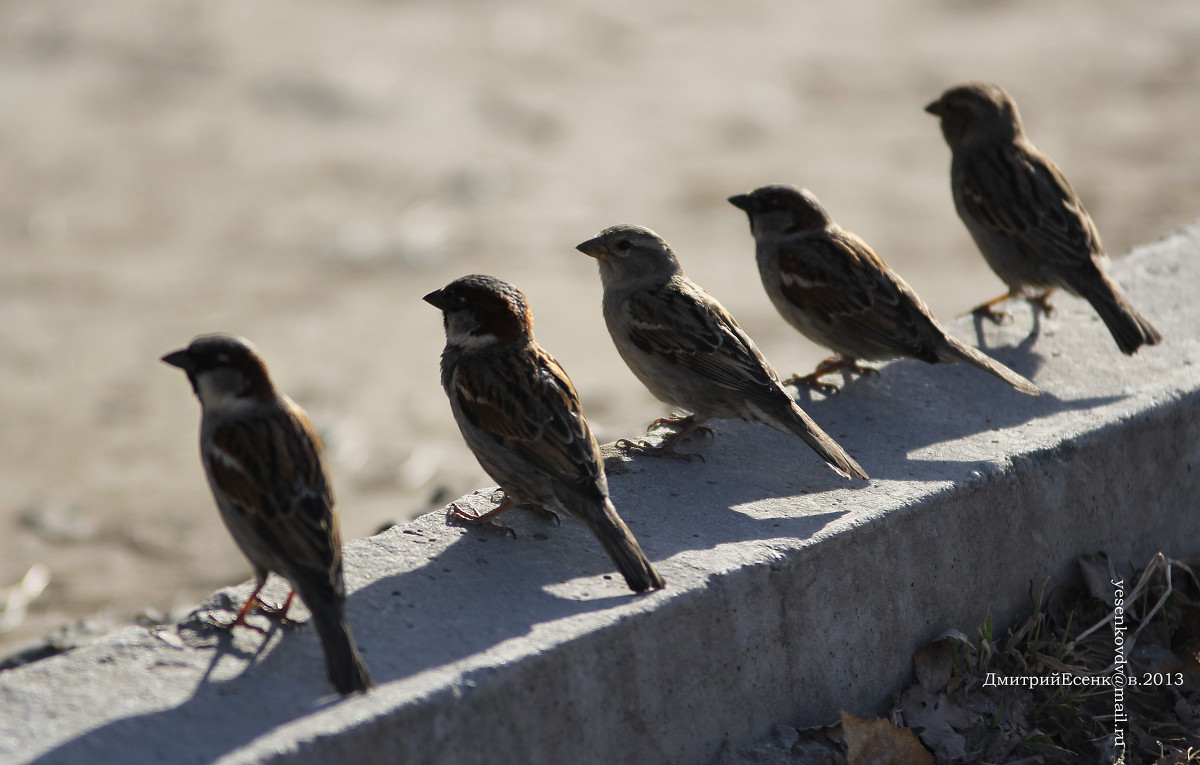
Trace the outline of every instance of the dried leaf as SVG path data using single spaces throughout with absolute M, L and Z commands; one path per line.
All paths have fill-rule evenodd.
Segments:
M 913 686 L 901 696 L 901 705 L 905 722 L 909 729 L 918 734 L 922 742 L 936 754 L 945 759 L 954 759 L 966 757 L 966 739 L 954 728 L 969 728 L 972 722 L 971 716 L 951 701 L 944 693 L 930 693 L 920 686 Z
M 945 688 L 952 675 L 954 655 L 957 644 L 970 645 L 969 639 L 959 631 L 949 630 L 927 644 L 914 655 L 914 668 L 918 681 L 925 690 L 931 693 L 937 693 Z
M 843 733 L 847 743 L 849 765 L 934 765 L 934 758 L 921 744 L 911 730 L 894 727 L 888 720 L 873 718 L 859 718 L 842 710 L 841 714 Z

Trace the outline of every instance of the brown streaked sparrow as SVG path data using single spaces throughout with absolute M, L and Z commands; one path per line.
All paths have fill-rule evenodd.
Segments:
M 685 276 L 671 247 L 653 231 L 639 226 L 617 225 L 578 245 L 576 249 L 598 260 L 603 290 L 603 315 L 617 350 L 635 376 L 660 400 L 694 413 L 678 421 L 684 427 L 663 445 L 668 451 L 708 419 L 738 418 L 764 424 L 801 438 L 837 472 L 846 477 L 868 478 L 862 468 L 793 401 L 755 344 L 720 303 Z
M 948 335 L 914 291 L 861 238 L 837 225 L 810 191 L 787 185 L 771 185 L 728 198 L 731 203 L 747 213 L 756 245 L 756 260 L 765 290 L 782 317 L 809 339 L 834 351 L 836 357 L 822 362 L 812 374 L 794 379 L 805 384 L 824 387 L 819 378 L 837 370 L 864 371 L 857 359 L 882 360 L 903 356 L 931 363 L 966 363 L 997 376 L 1021 392 L 1036 395 L 1041 391 L 1031 382 L 976 349 Z
M 186 348 L 166 355 L 161 360 L 184 371 L 202 407 L 200 442 L 202 462 L 222 519 L 254 570 L 258 585 L 228 628 L 247 623 L 246 616 L 255 605 L 284 617 L 296 593 L 309 609 L 324 651 L 329 681 L 342 695 L 369 690 L 373 683 L 346 620 L 341 537 L 331 486 L 323 464 L 321 441 L 304 411 L 274 387 L 264 362 L 246 340 L 224 335 L 199 336 Z M 258 597 L 271 571 L 287 579 L 293 588 L 282 608 L 266 607 Z
M 976 307 L 975 312 L 998 320 L 1002 316 L 992 308 L 1011 297 L 1025 296 L 1047 313 L 1052 310 L 1046 299 L 1059 287 L 1090 302 L 1124 353 L 1133 354 L 1143 345 L 1156 345 L 1162 340 L 1160 333 L 1128 303 L 1119 286 L 1106 274 L 1106 257 L 1099 233 L 1072 187 L 1054 162 L 1034 146 L 1025 135 L 1015 102 L 1000 86 L 988 83 L 969 83 L 946 90 L 940 98 L 926 106 L 926 111 L 940 118 L 942 133 L 952 152 L 951 183 L 956 210 L 991 268 L 1009 287 L 1008 293 Z
M 532 316 L 524 295 L 512 285 L 490 276 L 471 274 L 423 297 L 443 312 L 446 343 L 441 359 L 441 380 L 462 435 L 484 469 L 499 485 L 506 497 L 496 509 L 476 516 L 453 506 L 452 517 L 480 524 L 516 506 L 526 505 L 547 510 L 559 509 L 586 526 L 595 535 L 634 593 L 664 587 L 664 583 L 610 500 L 603 460 L 572 383 L 558 362 L 533 339 Z

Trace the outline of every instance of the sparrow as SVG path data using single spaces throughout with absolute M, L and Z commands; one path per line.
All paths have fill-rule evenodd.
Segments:
M 206 476 L 224 523 L 253 568 L 258 584 L 228 628 L 245 625 L 248 613 L 256 605 L 265 612 L 284 617 L 296 593 L 309 609 L 324 651 L 327 673 L 332 686 L 342 695 L 365 691 L 374 685 L 346 620 L 341 536 L 330 482 L 323 464 L 321 441 L 304 410 L 275 389 L 265 364 L 252 345 L 244 339 L 220 334 L 196 337 L 187 348 L 168 353 L 161 361 L 184 371 L 202 407 L 200 450 Z M 293 589 L 282 607 L 267 606 L 258 597 L 272 571 L 286 579 Z
M 516 506 L 561 510 L 586 526 L 599 541 L 632 591 L 640 593 L 666 585 L 611 502 L 602 456 L 571 381 L 559 363 L 534 340 L 531 311 L 523 294 L 513 286 L 491 276 L 470 274 L 428 294 L 423 299 L 443 312 L 446 343 L 441 359 L 441 380 L 460 431 L 484 470 L 498 483 L 505 497 L 498 508 L 475 516 L 452 505 L 451 516 L 472 523 L 483 523 Z
M 1130 305 L 1118 285 L 1107 275 L 1107 259 L 1099 233 L 1080 200 L 1056 164 L 1033 145 L 1025 135 L 1015 101 L 998 84 L 970 83 L 949 89 L 924 109 L 940 119 L 942 133 L 952 152 L 951 183 L 956 210 L 991 268 L 1007 285 L 1010 291 L 975 308 L 975 313 L 1000 320 L 994 306 L 1010 298 L 1024 296 L 1047 313 L 1053 311 L 1046 300 L 1057 287 L 1088 300 L 1104 322 L 1123 353 L 1132 355 L 1143 345 L 1156 345 L 1163 339 L 1158 331 Z
M 782 317 L 809 339 L 834 351 L 836 356 L 821 363 L 813 373 L 792 380 L 823 388 L 833 387 L 820 383 L 820 377 L 843 369 L 861 373 L 869 370 L 858 365 L 858 359 L 882 360 L 903 356 L 931 363 L 966 363 L 999 377 L 1021 392 L 1033 395 L 1041 393 L 1033 383 L 977 350 L 948 335 L 910 286 L 883 261 L 860 237 L 836 224 L 812 192 L 787 185 L 769 185 L 727 200 L 747 213 L 756 245 L 756 260 L 765 290 Z
M 674 421 L 683 427 L 662 446 L 667 452 L 709 419 L 737 418 L 763 424 L 800 437 L 843 477 L 868 478 L 860 466 L 792 400 L 762 353 L 719 302 L 686 277 L 671 246 L 653 231 L 635 225 L 616 225 L 575 248 L 598 260 L 603 292 L 603 315 L 617 350 L 635 376 L 660 400 L 694 413 Z

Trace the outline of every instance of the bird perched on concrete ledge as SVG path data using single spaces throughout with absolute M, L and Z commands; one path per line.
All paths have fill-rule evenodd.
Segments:
M 844 369 L 860 373 L 866 371 L 856 361 L 909 357 L 932 363 L 966 363 L 993 374 L 1023 393 L 1036 395 L 1041 392 L 1033 383 L 977 350 L 948 335 L 913 290 L 861 238 L 837 225 L 812 193 L 789 185 L 771 185 L 728 198 L 731 203 L 747 213 L 756 245 L 756 259 L 765 291 L 783 318 L 812 341 L 831 349 L 838 355 L 821 363 L 813 373 L 792 380 L 823 388 L 832 387 L 819 381 L 822 376 Z
M 500 506 L 482 515 L 472 515 L 454 506 L 452 516 L 474 523 L 484 523 L 513 507 L 523 505 L 562 510 L 586 526 L 600 542 L 633 592 L 662 588 L 665 584 L 620 516 L 610 499 L 601 453 L 584 414 L 575 389 L 559 363 L 534 340 L 531 314 L 523 294 L 510 284 L 486 275 L 465 276 L 425 296 L 424 300 L 443 311 L 446 343 L 441 362 L 441 380 L 462 435 L 486 472 L 498 483 L 506 496 Z
M 1008 285 L 1008 293 L 978 306 L 974 312 L 1000 320 L 994 306 L 1012 297 L 1025 296 L 1049 314 L 1048 296 L 1059 287 L 1088 301 L 1104 322 L 1123 353 L 1132 354 L 1143 345 L 1156 345 L 1163 339 L 1158 331 L 1132 307 L 1115 281 L 1106 274 L 1106 257 L 1098 230 L 1064 175 L 1050 158 L 1038 150 L 1025 135 L 1015 101 L 998 84 L 970 83 L 949 89 L 924 110 L 940 118 L 942 133 L 952 152 L 951 183 L 956 209 L 991 269 Z
M 684 275 L 675 253 L 664 240 L 648 228 L 619 224 L 578 245 L 576 249 L 598 260 L 603 290 L 603 315 L 616 348 L 635 376 L 660 400 L 693 412 L 691 416 L 676 421 L 684 427 L 661 447 L 668 451 L 711 418 L 736 418 L 761 423 L 801 438 L 841 476 L 867 479 L 862 468 L 793 401 L 758 348 L 721 304 Z
M 202 462 L 219 511 L 234 540 L 252 564 L 258 585 L 228 628 L 242 624 L 256 603 L 265 612 L 284 618 L 296 593 L 309 609 L 324 651 L 329 681 L 343 695 L 367 690 L 374 685 L 346 620 L 341 538 L 331 486 L 322 461 L 320 440 L 304 411 L 286 396 L 276 391 L 263 361 L 246 340 L 223 335 L 198 336 L 187 348 L 166 355 L 161 360 L 184 371 L 202 406 L 200 441 Z M 258 598 L 271 571 L 285 577 L 294 589 L 282 607 L 269 607 Z

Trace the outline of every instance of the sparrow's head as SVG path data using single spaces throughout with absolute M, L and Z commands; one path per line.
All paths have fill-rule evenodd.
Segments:
M 991 83 L 976 82 L 958 86 L 945 91 L 939 99 L 927 105 L 924 110 L 940 118 L 943 135 L 952 150 L 957 150 L 967 140 L 978 137 L 993 140 L 1013 140 L 1022 134 L 1022 127 L 1016 104 L 1003 88 Z
M 487 275 L 470 275 L 455 280 L 442 289 L 434 291 L 424 296 L 425 301 L 442 310 L 446 335 L 448 344 L 469 350 L 495 345 L 526 341 L 532 337 L 532 315 L 524 295 L 511 284 Z
M 215 334 L 196 337 L 187 348 L 175 351 L 162 357 L 162 361 L 183 370 L 187 375 L 194 391 L 204 407 L 209 408 L 253 401 L 271 402 L 277 397 L 264 362 L 247 340 L 227 335 Z
M 788 185 L 767 185 L 746 194 L 736 195 L 727 199 L 730 203 L 746 212 L 750 221 L 752 233 L 756 236 L 781 236 L 823 229 L 832 224 L 832 220 L 815 196 L 807 190 Z
M 629 287 L 647 283 L 664 282 L 681 271 L 678 261 L 669 244 L 650 229 L 635 225 L 621 224 L 606 229 L 596 236 L 576 246 L 577 250 L 598 260 L 602 282 L 606 289 Z

